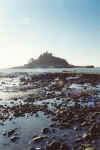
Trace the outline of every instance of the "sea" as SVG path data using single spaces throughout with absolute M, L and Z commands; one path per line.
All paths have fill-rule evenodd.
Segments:
M 74 72 L 79 73 L 77 72 L 82 73 L 80 72 L 85 73 L 100 74 L 100 67 L 96 67 L 94 68 L 52 68 L 46 69 L 42 68 L 34 69 L 0 69 L 0 74 L 5 73 L 3 74 L 7 73 L 7 74 L 11 73 L 20 72 L 24 72 L 36 74 L 46 73 L 50 72 L 48 73 L 53 72 L 51 73 L 56 72 Z

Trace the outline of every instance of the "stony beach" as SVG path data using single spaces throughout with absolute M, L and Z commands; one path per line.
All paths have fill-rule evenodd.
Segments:
M 4 77 L 1 77 L 1 85 L 5 85 L 8 81 L 8 85 L 11 84 L 9 88 L 4 88 L 7 90 L 4 95 L 11 95 L 1 98 L 0 103 L 0 149 L 7 150 L 14 150 L 12 149 L 19 150 L 57 150 L 100 150 L 100 74 L 77 73 L 65 72 L 61 73 L 47 73 L 36 75 L 25 73 L 20 73 L 10 74 Z

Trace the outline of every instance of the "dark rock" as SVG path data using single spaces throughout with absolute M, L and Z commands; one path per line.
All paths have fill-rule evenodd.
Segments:
M 8 136 L 10 136 L 15 133 L 15 129 L 10 129 L 8 132 Z
M 46 136 L 38 136 L 40 137 L 36 137 L 32 139 L 32 143 L 35 142 L 37 143 L 42 141 L 44 139 L 49 137 Z
M 60 149 L 61 150 L 69 150 L 69 147 L 65 144 L 61 144 Z
M 60 142 L 56 141 L 54 142 L 53 142 L 49 144 L 48 145 L 48 150 L 60 150 L 60 146 L 61 146 Z
M 2 133 L 3 136 L 6 136 L 7 134 L 6 130 L 5 129 Z
M 65 144 L 61 144 L 60 142 L 56 141 L 52 142 L 48 144 L 48 149 L 46 150 L 69 150 L 69 147 Z
M 15 136 L 11 136 L 13 137 L 10 137 L 10 140 L 13 142 L 17 142 L 15 141 L 19 138 Z
M 89 138 L 88 133 L 84 133 L 82 136 L 83 139 L 88 139 Z
M 88 136 L 89 134 L 90 138 L 100 137 L 100 124 L 96 124 L 92 125 L 90 128 L 89 126 L 88 132 Z
M 42 131 L 43 135 L 44 134 L 50 133 L 50 132 L 49 128 L 43 128 Z

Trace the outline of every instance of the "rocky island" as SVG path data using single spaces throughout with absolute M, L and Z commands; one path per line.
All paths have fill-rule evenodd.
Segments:
M 87 66 L 76 66 L 69 63 L 64 59 L 62 58 L 53 56 L 52 53 L 44 52 L 46 53 L 41 54 L 37 59 L 31 58 L 30 59 L 27 64 L 25 64 L 22 66 L 14 67 L 14 69 L 17 68 L 94 68 L 94 66 L 93 65 Z

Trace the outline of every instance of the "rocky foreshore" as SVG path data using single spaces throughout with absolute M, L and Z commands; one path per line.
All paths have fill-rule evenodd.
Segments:
M 71 73 L 64 72 L 62 73 L 47 73 L 39 75 L 26 74 L 26 73 L 20 76 L 20 86 L 25 84 L 25 87 L 31 87 L 31 89 L 38 89 L 38 93 L 31 93 L 27 95 L 16 97 L 8 101 L 1 100 L 0 107 L 0 149 L 9 150 L 17 149 L 22 150 L 82 150 L 100 150 L 100 75 L 95 74 Z M 30 89 L 28 89 L 22 89 L 26 91 Z

